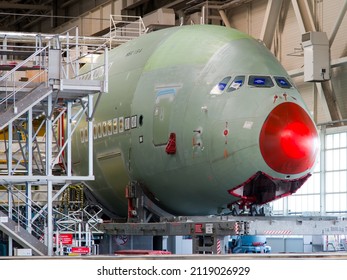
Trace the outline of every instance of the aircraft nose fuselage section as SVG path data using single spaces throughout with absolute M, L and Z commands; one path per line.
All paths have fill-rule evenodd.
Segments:
M 214 112 L 218 119 L 210 122 L 211 139 L 209 157 L 214 176 L 219 182 L 219 186 L 225 189 L 234 197 L 239 198 L 236 202 L 243 206 L 249 204 L 263 204 L 284 196 L 289 195 L 297 191 L 308 178 L 315 163 L 318 150 L 318 134 L 315 126 L 304 106 L 296 89 L 293 87 L 284 91 L 280 88 L 257 88 L 245 86 L 234 96 L 230 96 L 224 103 L 223 110 Z
M 142 166 L 142 173 L 140 177 L 159 200 L 171 210 L 175 211 L 195 214 L 209 208 L 208 213 L 214 213 L 232 203 L 253 204 L 262 204 L 295 192 L 309 177 L 316 159 L 317 149 L 317 132 L 299 93 L 283 68 L 268 50 L 260 43 L 250 38 L 242 37 L 219 46 L 205 63 L 198 67 L 196 61 L 190 65 L 184 62 L 178 68 L 174 62 L 168 70 L 160 68 L 156 77 L 160 77 L 159 72 L 169 71 L 164 81 L 155 81 L 156 99 L 154 110 L 153 136 L 154 152 L 158 158 L 156 167 Z M 144 174 L 151 168 L 156 170 L 152 175 Z M 164 133 L 158 124 L 166 125 Z M 160 64 L 166 63 L 161 55 Z M 158 142 L 159 134 L 163 139 Z
M 101 99 L 95 118 L 94 133 L 94 171 L 97 181 L 89 183 L 89 187 L 100 201 L 109 209 L 121 215 L 127 211 L 124 189 L 128 180 L 137 181 L 168 212 L 181 215 L 200 215 L 213 214 L 233 203 L 250 204 L 262 204 L 280 197 L 294 193 L 305 181 L 312 171 L 318 150 L 318 139 L 317 132 L 300 95 L 281 65 L 265 46 L 245 34 L 233 29 L 206 25 L 178 27 L 154 32 L 116 48 L 110 55 L 111 66 L 109 72 L 110 93 Z M 87 157 L 75 158 L 74 172 L 81 174 L 86 171 Z M 84 140 L 76 138 L 76 148 L 86 153 L 88 148 Z M 86 123 L 81 123 L 81 131 L 85 131 Z
M 218 184 L 213 188 L 221 193 L 228 192 L 234 197 L 231 201 L 236 200 L 240 205 L 251 204 L 263 204 L 281 197 L 289 195 L 297 191 L 310 176 L 315 163 L 318 150 L 318 133 L 299 93 L 284 70 L 267 49 L 255 41 L 245 40 L 235 42 L 221 52 L 222 56 L 216 55 L 215 68 L 219 69 L 219 80 L 215 72 L 215 83 L 210 86 L 209 97 L 203 108 L 208 119 L 204 127 L 204 138 L 209 140 L 204 146 L 212 172 L 211 176 Z M 231 62 L 227 68 L 226 61 Z

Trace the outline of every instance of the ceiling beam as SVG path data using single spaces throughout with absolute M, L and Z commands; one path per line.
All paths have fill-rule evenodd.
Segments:
M 23 26 L 24 29 L 26 29 L 39 22 L 43 20 L 43 18 L 47 18 L 51 15 L 48 13 L 46 14 L 44 14 L 39 17 L 37 17 L 34 19 L 29 19 L 28 17 L 28 23 Z
M 232 28 L 231 27 L 231 25 L 229 21 L 227 16 L 226 15 L 225 11 L 223 10 L 218 10 L 221 17 L 226 27 Z
M 70 0 L 66 2 L 65 2 L 61 5 L 61 9 L 62 7 L 63 9 L 72 5 L 76 3 L 77 2 L 79 1 L 77 0 Z
M 282 6 L 283 0 L 268 0 L 267 6 L 263 23 L 262 28 L 259 39 L 263 41 L 266 46 L 270 49 L 272 44 L 279 16 Z
M 223 3 L 220 7 L 220 9 L 224 10 L 227 9 L 235 8 L 243 4 L 246 4 L 253 1 L 254 0 L 229 0 L 231 1 L 227 1 Z
M 303 9 L 306 5 L 304 5 L 298 0 L 291 0 L 292 4 L 295 14 L 299 27 L 300 33 L 303 34 L 309 31 L 315 31 L 315 27 L 308 24 L 306 23 L 309 22 L 311 21 L 309 20 L 304 20 L 304 17 L 307 16 L 311 16 L 311 14 L 309 10 Z M 300 6 L 299 4 L 300 2 Z
M 310 1 L 306 0 L 296 0 L 299 8 L 300 9 L 302 18 L 306 31 L 317 31 L 316 28 L 311 10 L 308 3 Z
M 0 9 L 8 9 L 27 10 L 39 10 L 48 11 L 52 9 L 51 6 L 43 5 L 25 4 L 23 4 L 13 3 L 5 1 L 0 1 Z

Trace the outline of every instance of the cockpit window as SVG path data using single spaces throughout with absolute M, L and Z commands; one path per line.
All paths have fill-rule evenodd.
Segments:
M 244 83 L 245 79 L 245 76 L 236 76 L 232 82 L 231 83 L 227 90 L 227 92 L 231 92 L 236 90 L 240 88 Z
M 214 86 L 210 93 L 210 94 L 214 95 L 218 95 L 222 94 L 231 78 L 230 76 L 223 78 L 218 84 Z
M 248 85 L 258 87 L 273 87 L 274 85 L 273 81 L 272 80 L 269 76 L 257 76 L 251 75 L 250 77 L 249 75 Z
M 292 86 L 288 80 L 286 78 L 282 77 L 277 77 L 275 76 L 274 78 L 278 86 L 282 88 L 291 88 Z

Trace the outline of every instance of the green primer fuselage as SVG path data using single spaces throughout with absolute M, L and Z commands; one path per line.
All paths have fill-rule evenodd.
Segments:
M 171 28 L 147 34 L 116 48 L 109 53 L 110 68 L 109 73 L 109 93 L 104 94 L 98 106 L 94 121 L 94 169 L 95 181 L 86 183 L 103 206 L 121 216 L 127 216 L 127 202 L 125 196 L 125 187 L 130 180 L 137 181 L 153 194 L 163 208 L 172 213 L 182 215 L 200 215 L 213 214 L 239 199 L 229 194 L 228 190 L 243 183 L 258 171 L 264 172 L 274 178 L 285 179 L 289 176 L 275 171 L 265 163 L 259 148 L 259 133 L 270 111 L 281 103 L 288 102 L 296 103 L 307 111 L 300 95 L 295 87 L 284 89 L 277 86 L 266 88 L 251 87 L 246 84 L 234 91 L 211 95 L 211 90 L 225 77 L 230 76 L 255 74 L 260 75 L 282 76 L 290 80 L 287 73 L 270 52 L 259 42 L 236 30 L 217 26 L 198 25 Z M 74 162 L 73 169 L 76 174 L 87 174 L 87 145 L 79 132 L 74 138 Z M 171 132 L 176 134 L 176 153 L 168 154 L 165 150 Z M 292 180 L 302 177 L 311 171 L 311 166 L 305 172 L 289 175 Z M 81 123 L 79 129 L 83 130 L 88 125 Z M 279 96 L 274 103 L 274 96 Z

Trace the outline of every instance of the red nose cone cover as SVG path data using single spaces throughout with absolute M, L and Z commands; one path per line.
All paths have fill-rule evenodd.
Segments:
M 260 133 L 260 150 L 263 157 L 267 164 L 274 170 L 280 173 L 287 174 L 294 174 L 301 173 L 311 168 L 314 164 L 318 148 L 318 137 L 316 128 L 309 116 L 298 104 L 286 102 L 279 105 L 273 110 L 272 110 L 264 123 Z

